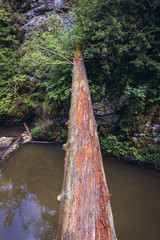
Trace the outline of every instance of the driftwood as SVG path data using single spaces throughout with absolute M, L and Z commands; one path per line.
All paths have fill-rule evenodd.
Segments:
M 94 116 L 92 106 L 88 84 L 83 58 L 80 51 L 76 48 L 74 58 L 74 63 L 72 81 L 71 100 L 71 104 L 69 116 L 69 121 L 68 138 L 67 142 L 63 147 L 66 152 L 65 159 L 65 164 L 63 185 L 61 195 L 57 197 L 60 202 L 60 215 L 57 240 L 116 240 L 112 212 L 110 202 L 110 197 L 103 168 L 101 153 L 97 131 L 97 127 Z
M 31 142 L 32 138 L 32 137 L 29 129 L 26 123 L 24 121 L 24 126 L 26 130 L 28 136 L 29 136 Z
M 3 155 L 1 159 L 2 160 L 4 160 L 8 155 L 19 147 L 21 141 L 21 137 L 17 138 L 19 139 L 15 139 L 17 140 L 12 143 L 14 144 L 11 144 L 11 145 L 8 149 Z
M 20 145 L 30 142 L 31 142 L 32 138 L 31 134 L 28 127 L 26 123 L 24 123 L 24 125 L 26 132 L 25 132 L 13 142 L 2 156 L 0 160 L 3 160 L 11 153 L 20 147 Z
M 42 144 L 54 144 L 58 142 L 54 141 L 30 141 L 31 143 Z

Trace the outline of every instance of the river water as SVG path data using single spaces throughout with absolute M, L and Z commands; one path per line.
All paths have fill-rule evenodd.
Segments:
M 59 205 L 56 200 L 61 191 L 63 176 L 63 167 L 64 153 L 61 149 L 62 145 L 48 144 L 26 144 L 13 153 L 6 161 L 0 164 L 0 240 L 48 240 L 55 239 L 58 223 Z M 112 194 L 111 201 L 115 225 L 116 232 L 119 240 L 156 240 L 160 239 L 160 173 L 153 170 L 133 166 L 110 158 L 104 157 L 104 165 L 109 189 Z

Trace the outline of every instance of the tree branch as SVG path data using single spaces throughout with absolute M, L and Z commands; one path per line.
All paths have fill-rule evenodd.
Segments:
M 72 64 L 68 62 L 63 62 L 61 63 L 46 63 L 46 65 L 53 65 L 66 64 Z
M 119 37 L 119 39 L 123 38 L 124 36 L 129 34 L 134 30 L 132 29 L 130 30 L 127 32 L 126 32 Z
M 39 48 L 43 50 L 47 51 L 53 54 L 57 55 L 62 58 L 64 59 L 71 64 L 74 65 L 73 62 L 72 62 L 68 59 L 57 53 L 42 47 L 38 45 Z

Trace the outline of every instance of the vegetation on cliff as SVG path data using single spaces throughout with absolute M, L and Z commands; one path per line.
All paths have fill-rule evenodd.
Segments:
M 114 100 L 118 101 L 122 96 L 127 95 L 128 97 L 119 110 L 119 118 L 115 130 L 109 132 L 103 127 L 99 126 L 100 138 L 102 146 L 106 151 L 118 157 L 125 156 L 134 156 L 137 160 L 146 161 L 158 161 L 160 157 L 160 120 L 159 116 L 160 110 L 159 104 L 160 100 L 160 79 L 159 75 L 160 71 L 160 51 L 159 28 L 160 20 L 159 15 L 160 5 L 158 1 L 117 0 L 113 1 L 83 0 L 74 1 L 71 5 L 64 6 L 59 12 L 59 16 L 53 13 L 47 15 L 48 21 L 40 23 L 37 29 L 29 32 L 23 44 L 22 38 L 23 34 L 22 27 L 26 23 L 26 18 L 15 9 L 18 7 L 1 0 L 0 23 L 0 119 L 6 121 L 6 119 L 11 119 L 15 121 L 29 120 L 37 122 L 32 131 L 33 135 L 38 138 L 46 138 L 51 139 L 61 135 L 64 138 L 66 134 L 65 125 L 59 122 L 53 123 L 53 119 L 58 117 L 63 119 L 68 116 L 70 97 L 71 75 L 72 66 L 59 57 L 41 49 L 38 46 L 54 51 L 72 61 L 73 55 L 73 47 L 75 39 L 80 42 L 83 52 L 93 102 L 99 102 L 104 98 L 109 102 Z M 102 95 L 102 86 L 105 86 L 105 88 Z M 55 131 L 52 130 L 54 124 Z

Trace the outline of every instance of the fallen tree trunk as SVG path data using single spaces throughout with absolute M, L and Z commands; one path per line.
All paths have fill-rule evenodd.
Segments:
M 60 213 L 59 226 L 57 238 L 59 240 L 113 240 L 117 239 L 115 233 L 111 208 L 109 199 L 111 195 L 109 194 L 104 173 L 100 148 L 97 131 L 97 127 L 94 116 L 92 106 L 88 84 L 83 58 L 79 50 L 76 48 L 74 59 L 74 63 L 72 81 L 71 100 L 71 104 L 69 116 L 69 121 L 68 138 L 67 142 L 64 146 L 64 150 L 66 151 L 65 160 L 64 178 L 63 183 L 62 192 L 58 199 L 61 203 L 60 208 Z
M 30 142 L 31 142 L 32 138 L 31 134 L 28 127 L 26 123 L 24 123 L 24 125 L 26 132 L 25 132 L 12 143 L 5 152 L 0 159 L 1 160 L 3 160 L 11 153 L 20 147 L 20 145 Z
M 30 141 L 31 143 L 42 144 L 54 144 L 58 142 L 54 141 Z
M 21 142 L 21 137 L 17 138 L 19 139 L 15 139 L 17 140 L 13 142 L 13 143 L 7 150 L 3 155 L 1 158 L 1 160 L 3 160 L 12 152 L 18 148 Z
M 31 142 L 32 138 L 32 137 L 29 129 L 26 123 L 24 121 L 24 126 L 26 130 L 28 136 Z

